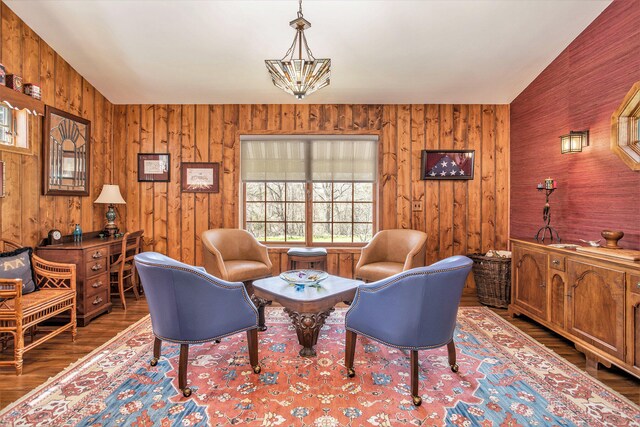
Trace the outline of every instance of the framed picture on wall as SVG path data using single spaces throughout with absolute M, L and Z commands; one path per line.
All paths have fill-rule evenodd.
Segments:
M 142 153 L 138 153 L 138 182 L 170 182 L 170 154 Z
M 189 162 L 181 164 L 181 188 L 182 192 L 219 193 L 219 163 L 203 162 Z
M 45 110 L 45 117 L 43 129 L 43 161 L 44 165 L 43 182 L 43 195 L 89 196 L 90 170 L 90 145 L 91 125 L 89 120 L 46 105 Z
M 474 164 L 475 150 L 422 150 L 421 163 L 421 180 L 471 180 L 474 176 Z

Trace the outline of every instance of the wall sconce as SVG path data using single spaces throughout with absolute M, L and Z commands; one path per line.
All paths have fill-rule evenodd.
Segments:
M 589 138 L 588 140 L 589 130 L 585 130 L 583 131 L 572 131 L 568 134 L 560 136 L 561 142 L 561 154 L 581 152 L 583 147 L 589 146 Z

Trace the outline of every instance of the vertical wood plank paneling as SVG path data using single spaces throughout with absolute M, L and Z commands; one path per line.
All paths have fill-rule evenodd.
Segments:
M 396 210 L 398 219 L 398 228 L 411 228 L 411 203 L 410 199 L 411 195 L 411 148 L 410 119 L 411 109 L 409 105 L 398 105 L 397 130 L 397 141 L 398 145 L 397 162 L 397 174 L 398 178 Z M 354 116 L 354 126 L 357 125 Z
M 440 224 L 439 181 L 433 180 L 426 180 L 426 202 L 424 207 L 426 211 L 427 253 L 427 263 L 430 264 L 439 259 L 440 238 L 439 236 Z M 426 148 L 431 150 L 439 148 L 440 124 L 440 114 L 438 105 L 427 105 L 426 110 Z
M 281 107 L 281 129 L 284 131 L 293 131 L 295 128 L 295 106 L 292 104 L 282 104 Z
M 82 78 L 76 70 L 69 66 L 69 102 L 68 111 L 75 115 L 81 115 L 82 90 Z M 82 219 L 81 207 L 82 207 L 81 197 L 77 196 L 73 197 L 69 197 L 68 202 L 69 222 L 68 229 L 73 230 L 76 224 L 80 224 Z
M 483 201 L 482 210 L 481 249 L 482 253 L 495 248 L 496 216 L 495 196 L 496 192 L 495 169 L 495 113 L 494 106 L 487 105 L 483 105 L 482 120 L 482 197 Z
M 167 196 L 169 183 L 165 182 L 157 182 L 153 184 L 153 236 L 154 250 L 161 253 L 167 253 L 167 214 Z M 166 105 L 155 105 L 154 110 L 153 145 L 155 153 L 170 153 L 169 164 L 170 180 L 173 179 L 177 169 L 176 166 L 179 159 L 171 156 L 168 145 L 168 111 Z
M 191 264 L 195 264 L 195 194 L 184 192 L 181 195 L 180 213 L 182 218 L 181 223 L 181 260 L 186 263 Z M 180 131 L 182 162 L 193 162 L 195 159 L 195 107 L 192 105 L 182 105 L 182 119 Z
M 237 200 L 238 188 L 235 164 L 236 160 L 236 144 L 239 114 L 239 105 L 224 105 L 224 112 L 223 143 L 223 156 L 222 167 L 223 175 L 221 179 L 224 205 L 223 214 L 223 226 L 226 228 L 234 228 L 238 226 L 238 207 Z
M 305 104 L 295 104 L 295 130 L 300 131 L 309 130 L 309 105 Z
M 198 162 L 209 162 L 209 132 L 210 110 L 208 105 L 197 105 L 195 115 L 195 155 L 194 160 Z M 209 217 L 209 201 L 210 197 L 209 193 L 195 193 L 195 265 L 203 265 L 203 261 L 201 237 L 202 233 L 208 229 Z
M 28 123 L 28 141 L 36 155 L 30 156 L 21 156 L 21 164 L 22 178 L 20 183 L 22 231 L 21 240 L 25 242 L 37 242 L 40 237 L 39 203 L 40 189 L 40 166 L 38 153 L 41 149 L 41 120 L 29 118 Z M 39 36 L 26 25 L 22 25 L 22 42 L 23 78 L 25 82 L 40 84 L 40 63 Z
M 509 242 L 509 136 L 510 129 L 509 118 L 509 105 L 499 105 L 495 107 L 496 109 L 496 137 L 495 156 L 496 172 L 495 176 L 496 188 L 496 198 L 495 196 L 496 210 L 495 248 L 501 250 L 507 249 Z
M 127 117 L 127 106 L 121 105 L 114 106 L 113 121 L 113 136 L 114 144 L 113 151 L 114 163 L 120 165 L 117 170 L 125 171 L 126 157 Z M 128 205 L 115 205 L 116 215 L 117 213 L 116 223 L 122 228 L 126 228 L 127 221 L 126 219 L 130 210 Z M 118 184 L 121 192 L 126 202 L 126 176 L 121 172 L 114 172 L 112 179 L 109 183 L 114 184 Z M 99 206 L 103 216 L 105 215 L 107 208 L 104 204 Z
M 449 180 L 439 181 L 440 190 L 440 198 L 439 202 L 440 210 L 439 230 L 440 236 L 439 255 L 439 259 L 443 259 L 449 256 L 453 255 L 453 221 L 454 209 L 453 181 Z M 440 149 L 453 149 L 453 107 L 450 103 L 446 105 L 440 105 L 440 132 L 439 139 Z
M 453 254 L 466 254 L 467 246 L 467 219 L 468 213 L 467 192 L 469 181 L 465 180 L 462 180 L 453 182 Z M 453 105 L 453 148 L 457 150 L 467 149 L 468 105 Z
M 82 79 L 80 103 L 81 107 L 81 116 L 89 121 L 92 125 L 90 141 L 89 162 L 91 170 L 90 173 L 90 182 L 88 183 L 89 191 L 89 196 L 80 198 L 81 222 L 82 230 L 87 231 L 93 230 L 93 202 L 98 195 L 95 191 L 93 184 L 101 179 L 95 176 L 101 174 L 103 158 L 95 156 L 95 148 L 99 143 L 99 138 L 95 138 L 97 133 L 95 115 L 95 89 L 86 80 Z
M 223 158 L 224 120 L 224 107 L 220 105 L 213 105 L 210 107 L 209 126 L 210 130 L 209 135 L 210 146 L 209 159 L 212 162 L 217 162 L 222 165 Z M 224 191 L 221 187 L 220 192 L 210 194 L 209 219 L 209 229 L 220 228 L 223 226 L 223 211 L 224 213 L 223 197 Z M 223 175 L 219 177 L 221 185 L 225 184 Z M 221 166 L 220 170 L 223 170 Z
M 124 190 L 127 214 L 125 231 L 130 231 L 139 230 L 141 221 L 140 200 L 140 194 L 139 185 L 137 181 L 137 155 L 140 151 L 140 133 L 141 111 L 140 105 L 131 105 L 127 107 L 126 118 L 126 123 L 125 156 L 124 167 L 119 169 L 125 171 L 125 176 L 119 182 L 124 182 Z M 122 225 L 118 224 L 122 231 Z M 123 189 L 122 183 L 119 188 Z
M 468 182 L 468 209 L 469 207 L 467 222 L 467 253 L 479 253 L 481 249 L 482 209 L 482 204 L 490 202 L 483 200 L 482 194 L 482 142 L 482 105 L 469 105 L 468 133 L 468 148 L 475 151 L 475 172 L 474 179 Z
M 143 238 L 143 250 L 153 250 L 154 246 L 154 182 L 142 182 L 138 185 L 140 193 L 140 228 L 144 231 Z M 140 140 L 140 152 L 145 153 L 152 153 L 154 149 L 154 107 L 151 105 L 141 105 Z M 139 173 L 138 166 L 137 155 L 134 161 L 135 170 Z M 135 177 L 130 177 L 131 182 Z M 137 183 L 137 175 L 135 180 Z
M 167 253 L 167 192 L 169 187 L 169 183 L 163 182 L 155 182 L 153 185 L 153 250 L 162 253 Z M 175 181 L 181 179 L 175 175 L 177 159 L 173 158 L 169 152 L 167 121 L 167 105 L 156 105 L 154 108 L 153 133 L 153 149 L 155 153 L 169 153 L 169 181 Z
M 308 105 L 309 109 L 308 128 L 312 131 L 316 131 L 320 130 L 320 125 L 319 121 L 320 111 L 319 105 L 315 104 Z
M 98 91 L 94 89 L 94 119 L 92 123 L 92 137 L 91 160 L 93 164 L 91 182 L 91 195 L 89 201 L 92 205 L 92 220 L 91 225 L 87 230 L 102 230 L 106 222 L 101 209 L 101 206 L 93 203 L 100 193 L 105 182 L 106 174 L 110 167 L 111 162 L 104 162 L 111 157 L 106 155 L 106 147 L 111 144 L 107 142 L 105 124 L 106 123 L 105 116 L 105 99 Z
M 40 78 L 42 101 L 46 104 L 52 105 L 55 101 L 55 53 L 52 48 L 43 41 L 39 40 L 40 62 Z M 54 227 L 55 208 L 54 198 L 51 196 L 40 196 L 39 203 L 40 237 L 47 233 L 46 232 Z M 42 145 L 48 141 L 42 141 L 42 137 L 38 135 L 30 139 L 33 140 L 40 140 L 40 149 L 37 153 L 39 161 L 38 162 L 39 176 L 38 180 L 39 188 L 38 194 L 42 194 L 43 176 L 43 172 L 41 167 L 42 161 Z M 29 242 L 26 238 L 23 242 L 24 244 L 34 243 L 38 240 Z
M 96 146 L 104 143 L 103 138 L 97 138 L 94 130 L 90 156 L 92 160 L 92 172 L 89 197 L 42 196 L 42 120 L 30 116 L 28 126 L 28 138 L 34 155 L 15 154 L 0 150 L 0 159 L 6 161 L 6 196 L 0 199 L 0 236 L 32 246 L 38 244 L 51 228 L 58 228 L 65 234 L 71 232 L 72 224 L 80 223 L 87 232 L 93 228 L 95 217 L 100 218 L 103 213 L 93 206 L 91 198 L 95 195 L 94 186 L 103 184 L 94 173 L 99 164 L 103 171 L 111 169 L 112 157 L 102 155 L 103 149 L 98 150 L 101 155 L 96 159 Z M 98 98 L 106 105 L 111 106 L 100 93 L 94 90 L 76 71 L 2 2 L 0 9 L 1 20 L 0 29 L 0 60 L 8 72 L 22 76 L 25 83 L 32 83 L 40 85 L 43 103 L 91 119 L 93 130 L 100 125 L 111 132 L 112 123 L 106 114 L 96 115 L 95 103 Z
M 397 196 L 397 137 L 396 133 L 397 113 L 397 106 L 393 105 L 384 105 L 383 110 L 382 137 L 382 158 L 380 186 L 380 201 L 378 211 L 380 212 L 379 229 L 392 229 L 397 228 L 396 200 Z
M 181 179 L 180 174 L 181 152 L 180 131 L 182 107 L 179 105 L 169 105 L 167 115 L 168 143 L 168 147 L 171 158 L 171 167 L 170 182 L 168 183 L 167 198 L 167 252 L 168 256 L 178 259 L 181 254 L 181 198 L 180 183 Z
M 422 150 L 426 148 L 425 131 L 425 105 L 411 105 L 411 169 L 412 191 L 411 202 L 420 201 L 424 207 L 421 210 L 412 210 L 412 228 L 421 231 L 426 231 L 425 193 L 426 186 L 424 181 L 421 180 L 420 174 L 421 168 L 420 166 Z
M 66 63 L 62 57 L 57 54 L 55 56 L 55 94 L 54 107 L 67 111 L 69 110 L 69 103 L 70 97 L 69 93 L 70 67 L 68 63 Z M 55 210 L 54 225 L 61 230 L 62 234 L 70 234 L 74 228 L 71 225 L 69 212 L 70 208 L 69 204 L 73 203 L 73 199 L 69 197 L 64 197 L 54 196 Z

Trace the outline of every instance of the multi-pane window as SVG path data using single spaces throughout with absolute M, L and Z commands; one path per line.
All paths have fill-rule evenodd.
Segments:
M 242 173 L 245 228 L 260 240 L 266 242 L 278 242 L 310 245 L 358 243 L 364 243 L 371 239 L 375 231 L 377 155 L 377 140 L 371 137 L 354 139 L 317 137 L 307 139 L 299 137 L 260 139 L 243 137 L 241 167 Z
M 27 135 L 27 110 L 17 110 L 0 104 L 0 149 L 7 149 L 18 152 L 25 152 L 30 154 Z

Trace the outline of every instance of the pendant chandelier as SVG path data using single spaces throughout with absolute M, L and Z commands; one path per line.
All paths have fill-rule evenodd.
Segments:
M 310 22 L 303 18 L 302 7 L 302 0 L 299 0 L 299 9 L 297 13 L 297 18 L 290 22 L 290 26 L 297 31 L 292 44 L 282 59 L 265 60 L 267 69 L 275 86 L 293 95 L 299 100 L 312 93 L 330 84 L 330 73 L 331 59 L 316 59 L 308 46 L 304 31 L 312 26 Z M 297 58 L 293 57 L 297 54 Z

